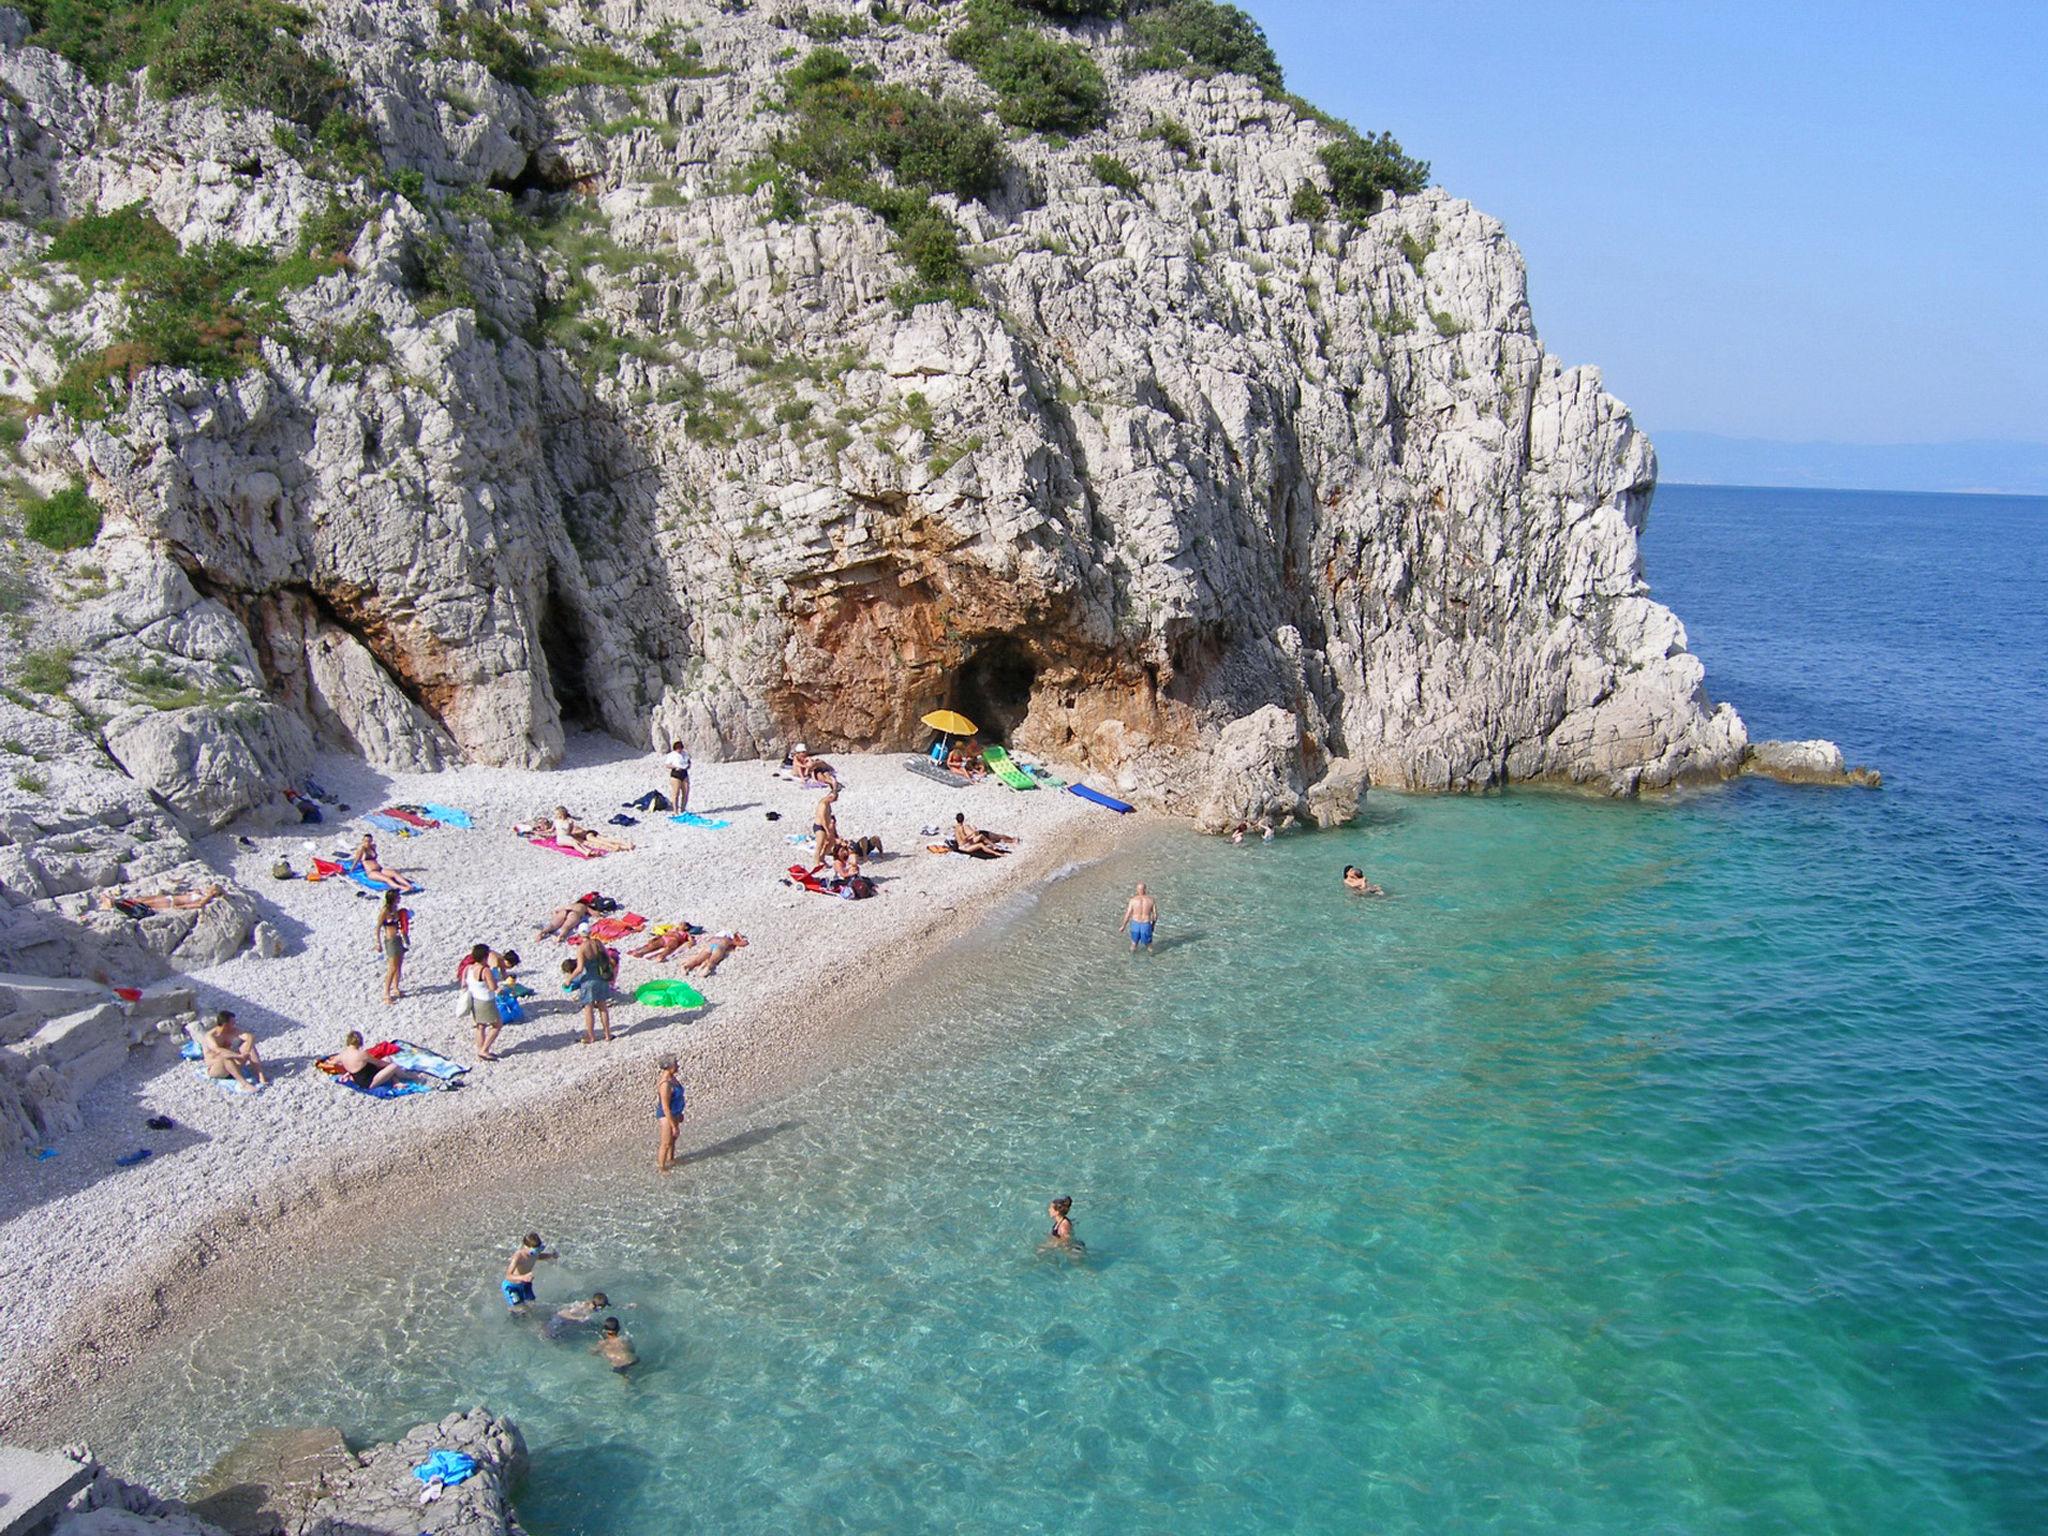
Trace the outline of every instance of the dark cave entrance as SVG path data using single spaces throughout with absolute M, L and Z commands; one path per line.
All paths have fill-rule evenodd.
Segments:
M 983 740 L 1004 744 L 1027 716 L 1037 677 L 1037 666 L 1019 641 L 1005 636 L 977 650 L 955 675 L 950 706 L 977 723 Z
M 565 726 L 586 730 L 601 730 L 603 723 L 585 666 L 591 649 L 587 632 L 577 612 L 551 586 L 543 607 L 540 626 L 540 642 L 551 686 Z

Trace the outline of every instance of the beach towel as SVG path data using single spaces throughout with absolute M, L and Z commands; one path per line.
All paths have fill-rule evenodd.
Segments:
M 793 881 L 808 892 L 841 899 L 859 899 L 877 894 L 873 882 L 865 876 L 855 876 L 844 884 L 819 879 L 809 870 L 802 866 L 790 866 L 789 874 Z
M 408 808 L 389 806 L 376 814 L 391 818 L 417 829 L 432 829 L 438 826 L 438 822 Z
M 464 1453 L 438 1448 L 431 1453 L 425 1461 L 413 1469 L 413 1475 L 424 1484 L 439 1481 L 446 1486 L 458 1485 L 474 1474 L 478 1465 L 474 1458 Z
M 345 873 L 345 866 L 342 862 L 315 857 L 312 861 L 312 868 L 305 878 L 310 882 L 317 882 L 323 879 Z
M 588 850 L 560 842 L 550 836 L 538 836 L 527 839 L 532 846 L 553 851 L 577 858 L 587 859 L 603 857 L 603 850 Z
M 364 815 L 361 819 L 374 828 L 403 835 L 409 835 L 411 830 L 405 822 L 380 812 L 371 812 Z
M 671 821 L 676 824 L 706 829 L 720 829 L 729 826 L 729 821 L 704 817 L 691 811 L 670 816 Z
M 591 925 L 590 933 L 601 940 L 611 941 L 623 938 L 638 932 L 646 927 L 647 920 L 639 914 L 630 912 L 618 917 L 609 917 L 601 919 Z
M 425 1074 L 446 1082 L 458 1081 L 468 1068 L 408 1041 L 396 1041 L 397 1051 L 389 1059 L 403 1069 Z M 323 1067 L 334 1082 L 353 1092 L 374 1098 L 389 1099 L 433 1091 L 429 1084 L 413 1081 L 394 1082 L 367 1089 L 360 1087 L 349 1074 L 327 1069 Z
M 906 770 L 919 776 L 953 788 L 966 788 L 973 782 L 963 775 L 956 774 L 936 765 L 923 757 L 906 759 L 903 764 Z
M 465 830 L 472 829 L 473 823 L 470 814 L 462 810 L 428 802 L 418 808 L 421 812 L 442 826 Z
M 953 840 L 949 839 L 941 844 L 932 844 L 927 846 L 927 852 L 943 854 L 960 854 L 968 857 L 986 860 L 1004 856 L 998 853 L 984 849 L 972 850 L 963 850 Z
M 340 870 L 350 881 L 370 891 L 382 893 L 396 888 L 387 882 L 376 879 L 366 874 L 360 865 L 352 862 Z
M 1040 764 L 1026 763 L 1022 765 L 1026 772 L 1047 788 L 1056 790 L 1066 788 L 1068 782 Z

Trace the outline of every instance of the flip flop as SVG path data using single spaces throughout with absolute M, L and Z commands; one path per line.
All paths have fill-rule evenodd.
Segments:
M 136 1166 L 151 1157 L 153 1153 L 151 1149 L 143 1147 L 115 1159 L 117 1166 L 126 1167 Z
M 159 1115 L 150 1117 L 145 1123 L 148 1129 L 155 1131 L 168 1131 L 175 1128 L 176 1123 L 171 1117 Z

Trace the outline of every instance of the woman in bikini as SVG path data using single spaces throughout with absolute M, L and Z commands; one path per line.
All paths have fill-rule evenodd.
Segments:
M 1075 1236 L 1070 1214 L 1072 1203 L 1071 1196 L 1062 1196 L 1051 1202 L 1047 1209 L 1052 1222 L 1051 1233 L 1041 1245 L 1041 1251 L 1054 1250 L 1074 1255 L 1085 1253 L 1085 1244 Z
M 576 822 L 564 806 L 556 806 L 552 820 L 553 836 L 558 843 L 588 851 L 630 851 L 636 846 L 630 841 L 599 833 Z
M 384 883 L 400 893 L 411 894 L 419 889 L 418 884 L 402 873 L 383 865 L 379 860 L 373 836 L 366 832 L 355 850 L 353 860 L 362 873 L 370 878 Z
M 399 892 L 387 890 L 380 905 L 375 931 L 376 946 L 385 961 L 384 990 L 386 1004 L 393 1004 L 401 998 L 401 977 L 404 958 L 409 945 L 409 912 L 399 905 Z
M 679 968 L 683 973 L 698 972 L 707 976 L 714 974 L 720 965 L 737 949 L 749 946 L 749 941 L 742 933 L 716 935 L 699 945 Z
M 687 924 L 679 922 L 664 932 L 653 936 L 639 948 L 629 952 L 633 957 L 661 960 L 670 958 L 680 951 L 691 947 L 694 941 Z

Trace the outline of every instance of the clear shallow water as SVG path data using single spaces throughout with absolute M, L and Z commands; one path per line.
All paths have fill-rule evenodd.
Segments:
M 303 1302 L 207 1337 L 105 1406 L 101 1443 L 137 1468 L 195 1469 L 250 1422 L 324 1420 L 375 1436 L 480 1400 L 518 1417 L 536 1453 L 522 1509 L 536 1536 L 635 1531 L 1115 1531 L 2034 1532 L 2048 1525 L 2040 1465 L 2048 1434 L 2048 1112 L 2040 1045 L 2048 839 L 2031 779 L 2048 750 L 2047 502 L 1672 489 L 1661 494 L 1650 570 L 1757 734 L 1831 734 L 1888 773 L 1880 795 L 1746 785 L 1644 807 L 1531 795 L 1453 802 L 1378 796 L 1356 829 L 1244 849 L 1175 835 L 1062 883 L 988 932 L 899 1005 L 929 1023 L 908 1046 L 765 1112 L 753 1130 L 659 1186 L 635 1159 L 557 1177 L 311 1283 Z M 568 1250 L 544 1297 L 604 1286 L 647 1359 L 632 1382 L 506 1321 L 491 1292 L 509 1238 L 533 1223 Z M 1162 953 L 1134 963 L 1112 932 L 1130 878 L 1162 895 Z M 1087 1264 L 1038 1257 L 1045 1199 L 1072 1192 Z M 1368 903 L 1335 885 L 1349 859 L 1397 893 Z

